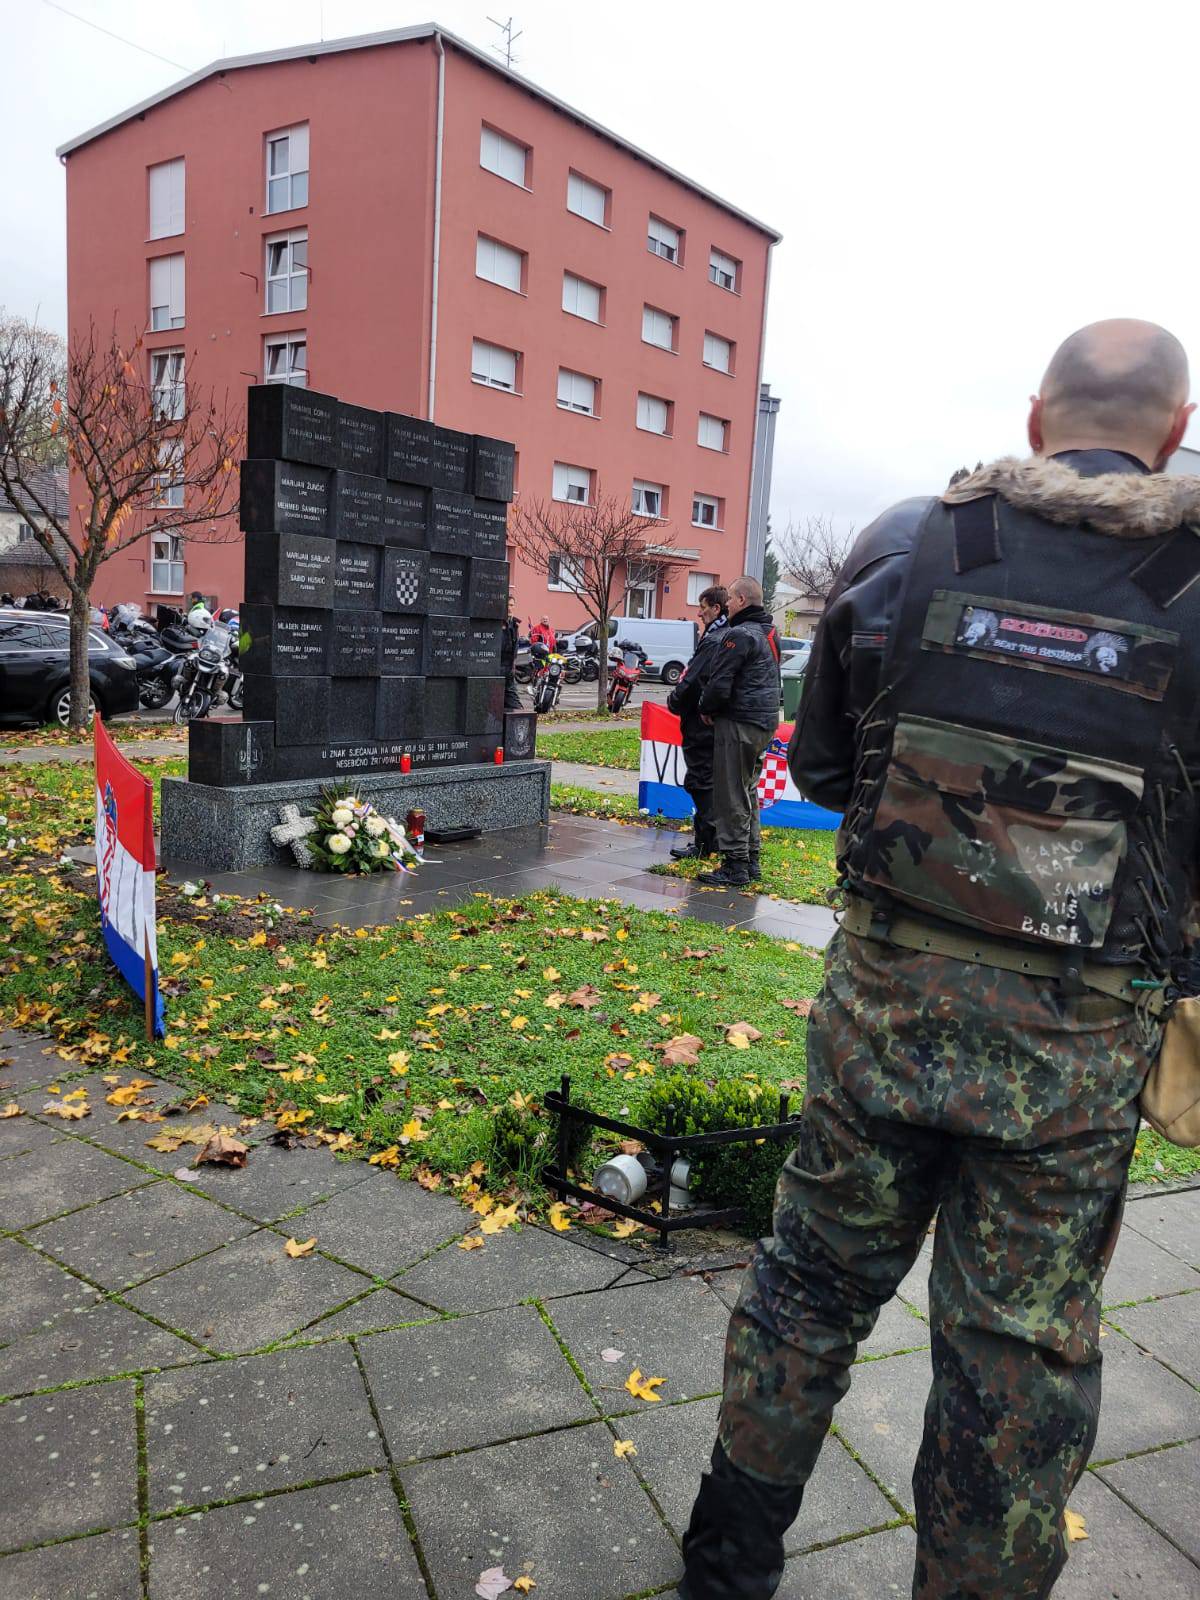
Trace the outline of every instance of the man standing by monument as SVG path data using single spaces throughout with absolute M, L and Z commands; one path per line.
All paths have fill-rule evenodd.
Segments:
M 683 787 L 692 800 L 695 810 L 692 841 L 672 848 L 670 854 L 677 859 L 701 858 L 713 854 L 716 848 L 716 835 L 713 820 L 713 729 L 711 721 L 703 719 L 699 710 L 700 697 L 717 659 L 716 652 L 727 626 L 728 590 L 715 584 L 705 589 L 699 597 L 697 608 L 704 630 L 681 680 L 668 696 L 666 707 L 680 718 L 682 746 L 686 768 Z
M 797 783 L 820 804 L 844 810 L 839 862 L 846 907 L 809 1025 L 807 1093 L 800 1142 L 780 1177 L 772 1237 L 759 1243 L 731 1321 L 718 1442 L 685 1538 L 684 1600 L 767 1600 L 782 1579 L 784 1542 L 859 1346 L 912 1264 L 937 1212 L 930 1296 L 933 1380 L 913 1482 L 918 1532 L 914 1600 L 1046 1600 L 1067 1558 L 1063 1511 L 1093 1447 L 1100 1405 L 1099 1291 L 1118 1229 L 1143 1080 L 1160 1047 L 1162 1001 L 1178 973 L 1196 868 L 1200 729 L 1200 480 L 1161 475 L 1189 419 L 1187 360 L 1179 342 L 1158 326 L 1123 319 L 1084 327 L 1056 351 L 1028 416 L 1032 460 L 1003 459 L 958 481 L 940 499 L 904 501 L 859 538 L 830 597 L 818 634 L 789 761 Z M 994 613 L 995 629 L 973 626 L 978 610 Z
M 713 764 L 713 814 L 717 847 L 724 859 L 720 868 L 699 875 L 698 881 L 709 886 L 745 887 L 760 875 L 760 832 L 757 787 L 765 751 L 778 724 L 780 709 L 780 651 L 771 613 L 764 608 L 761 583 L 744 575 L 730 585 L 727 606 L 729 624 L 699 700 L 699 711 L 714 727 Z

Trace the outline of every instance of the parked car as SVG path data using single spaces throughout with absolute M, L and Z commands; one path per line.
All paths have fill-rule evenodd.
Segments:
M 628 639 L 641 646 L 647 656 L 642 675 L 650 679 L 657 678 L 669 685 L 677 684 L 694 652 L 697 640 L 697 626 L 693 621 L 668 619 L 651 619 L 620 616 L 609 618 L 609 660 L 614 659 L 614 641 Z M 566 647 L 573 651 L 579 650 L 581 641 L 595 640 L 597 624 L 593 621 L 578 630 L 565 641 L 560 638 L 560 648 Z
M 69 626 L 66 614 L 31 613 L 21 609 L 0 609 L 0 723 L 26 725 L 49 721 L 67 725 L 70 712 Z M 89 670 L 92 706 L 106 717 L 138 710 L 139 697 L 136 665 L 130 654 L 96 626 L 89 628 Z

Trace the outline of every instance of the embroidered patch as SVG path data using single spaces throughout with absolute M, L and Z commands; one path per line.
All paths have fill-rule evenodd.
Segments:
M 1030 661 L 1125 680 L 1129 675 L 1133 641 L 1128 635 L 1063 619 L 1059 621 L 1029 617 L 967 604 L 961 610 L 954 636 L 955 647 L 997 653 Z

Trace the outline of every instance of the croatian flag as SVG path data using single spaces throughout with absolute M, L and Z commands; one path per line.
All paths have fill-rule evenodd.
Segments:
M 639 809 L 681 821 L 693 815 L 693 803 L 682 785 L 686 770 L 679 719 L 659 704 L 644 701 L 641 711 Z M 761 825 L 802 829 L 837 829 L 842 817 L 803 798 L 796 787 L 787 766 L 787 748 L 794 724 L 781 722 L 767 749 L 758 786 Z
M 121 755 L 96 715 L 94 736 L 95 790 L 95 842 L 98 895 L 102 929 L 109 954 L 126 980 L 145 1005 L 158 1035 L 164 1032 L 163 1006 L 159 992 L 155 918 L 155 862 L 152 784 Z M 147 1003 L 147 983 L 151 994 Z

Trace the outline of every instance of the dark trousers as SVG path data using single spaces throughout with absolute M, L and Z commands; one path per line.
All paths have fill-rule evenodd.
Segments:
M 772 737 L 772 731 L 747 723 L 721 718 L 715 722 L 713 756 L 713 812 L 717 847 L 725 858 L 740 860 L 756 859 L 760 852 L 760 829 L 757 787 L 762 768 L 763 757 Z
M 1100 1400 L 1099 1292 L 1119 1228 L 1126 1175 L 1139 1121 L 1137 1097 L 1156 1043 L 1129 1007 L 1098 994 L 1062 995 L 1053 983 L 841 935 L 829 947 L 825 987 L 809 1018 L 807 1091 L 800 1143 L 780 1174 L 771 1238 L 759 1242 L 729 1326 L 719 1443 L 685 1536 L 685 1600 L 769 1600 L 782 1578 L 785 1531 L 794 1519 L 861 1341 L 914 1262 L 931 1221 L 937 1215 L 930 1292 L 931 1385 L 913 1483 L 918 1535 L 913 1600 L 1046 1600 L 1066 1560 L 1063 1510 L 1093 1448 Z
M 520 697 L 517 684 L 513 675 L 510 671 L 505 677 L 504 700 L 504 711 L 519 711 L 525 709 Z
M 695 810 L 694 825 L 694 839 L 697 849 L 708 855 L 716 850 L 716 836 L 713 815 L 714 804 L 713 787 L 713 731 L 702 724 L 693 725 L 689 722 L 683 728 L 683 750 L 686 766 L 683 787 L 692 800 Z

